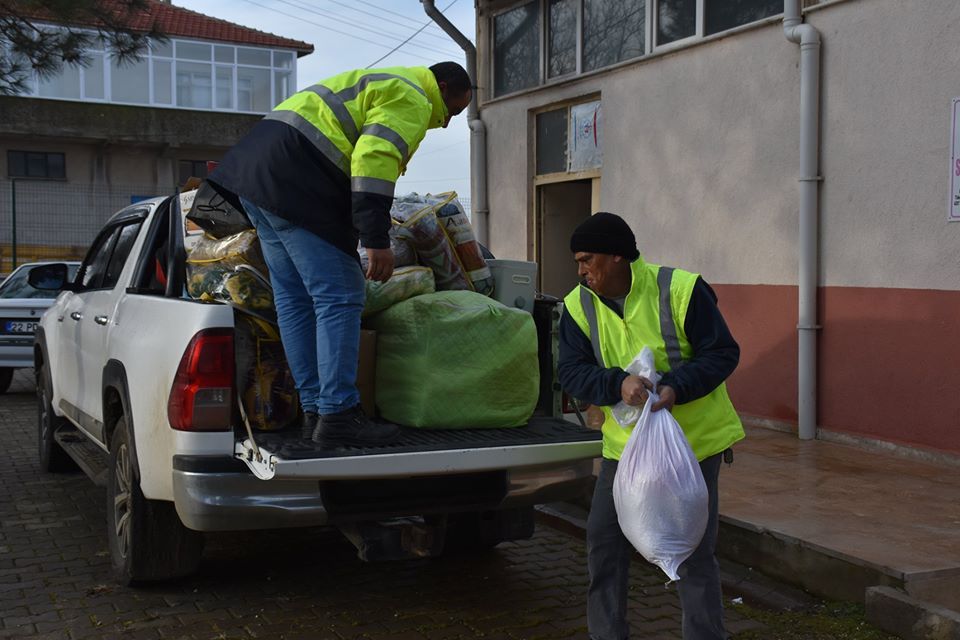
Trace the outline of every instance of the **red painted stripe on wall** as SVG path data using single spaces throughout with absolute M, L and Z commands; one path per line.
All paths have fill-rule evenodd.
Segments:
M 818 344 L 818 426 L 838 432 L 960 455 L 960 291 L 827 287 L 819 291 L 820 338 Z M 741 413 L 796 424 L 797 418 L 797 288 L 793 286 L 759 285 L 715 285 L 721 310 L 741 348 L 741 362 L 728 384 L 733 403 Z

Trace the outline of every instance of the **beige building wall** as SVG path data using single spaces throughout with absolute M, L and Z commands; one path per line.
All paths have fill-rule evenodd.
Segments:
M 795 284 L 797 280 L 797 181 L 799 169 L 799 48 L 785 39 L 779 20 L 586 78 L 482 104 L 482 116 L 488 128 L 491 248 L 497 256 L 528 257 L 533 199 L 533 111 L 562 101 L 600 92 L 604 111 L 604 154 L 600 207 L 624 215 L 637 232 L 641 251 L 652 260 L 687 265 L 720 283 Z M 821 284 L 848 286 L 960 289 L 960 260 L 956 259 L 960 224 L 947 224 L 950 99 L 960 94 L 960 49 L 950 43 L 951 26 L 960 28 L 960 3 L 950 0 L 909 3 L 898 0 L 849 0 L 827 4 L 805 15 L 823 34 L 821 238 Z M 487 36 L 487 25 L 480 20 L 482 50 Z
M 740 365 L 730 381 L 731 396 L 740 413 L 790 427 L 797 419 L 797 333 L 799 126 L 799 47 L 785 39 L 779 18 L 610 70 L 482 103 L 481 114 L 488 128 L 490 245 L 497 257 L 532 258 L 535 233 L 534 113 L 564 102 L 599 94 L 603 107 L 603 161 L 598 208 L 622 214 L 635 230 L 641 252 L 651 261 L 699 271 L 718 291 L 721 309 L 741 347 Z M 960 456 L 960 376 L 957 325 L 960 308 L 960 222 L 947 223 L 950 169 L 951 99 L 960 95 L 960 49 L 951 37 L 960 27 L 960 4 L 954 0 L 834 0 L 808 10 L 804 18 L 822 34 L 820 230 L 818 336 L 818 426 L 834 432 Z M 478 21 L 482 86 L 490 87 L 489 25 L 482 11 Z M 911 382 L 911 392 L 893 392 L 897 380 Z

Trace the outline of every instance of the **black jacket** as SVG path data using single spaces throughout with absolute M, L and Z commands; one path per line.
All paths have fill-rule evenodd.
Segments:
M 693 358 L 683 363 L 677 370 L 664 373 L 660 384 L 672 387 L 676 393 L 676 403 L 681 404 L 695 400 L 708 394 L 721 384 L 735 369 L 739 360 L 739 347 L 731 335 L 717 306 L 717 296 L 710 286 L 698 276 L 695 284 L 684 324 L 684 331 L 693 349 Z M 621 400 L 621 385 L 628 374 L 619 367 L 603 368 L 598 365 L 590 340 L 566 311 L 560 321 L 560 335 L 558 373 L 561 385 L 565 392 L 582 401 L 601 406 L 612 406 Z M 622 316 L 615 304 L 599 295 L 602 302 Z

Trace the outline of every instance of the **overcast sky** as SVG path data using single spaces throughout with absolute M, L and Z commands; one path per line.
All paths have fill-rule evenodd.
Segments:
M 345 70 L 376 66 L 426 66 L 448 59 L 465 65 L 463 51 L 427 17 L 419 0 L 173 0 L 173 4 L 234 23 L 314 44 L 315 52 L 298 60 L 297 80 L 298 90 Z M 448 128 L 430 130 L 398 183 L 397 195 L 415 191 L 422 193 L 455 190 L 464 199 L 469 199 L 469 132 L 464 113 L 452 120 Z M 436 5 L 471 41 L 475 41 L 474 0 L 436 0 Z M 429 21 L 430 25 L 394 53 L 389 52 Z

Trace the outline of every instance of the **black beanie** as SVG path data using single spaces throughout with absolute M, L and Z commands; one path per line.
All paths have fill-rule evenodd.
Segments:
M 639 256 L 634 235 L 628 224 L 618 215 L 607 212 L 597 212 L 575 229 L 570 241 L 570 248 L 573 253 L 582 252 L 596 253 L 623 256 L 631 262 L 635 261 Z

